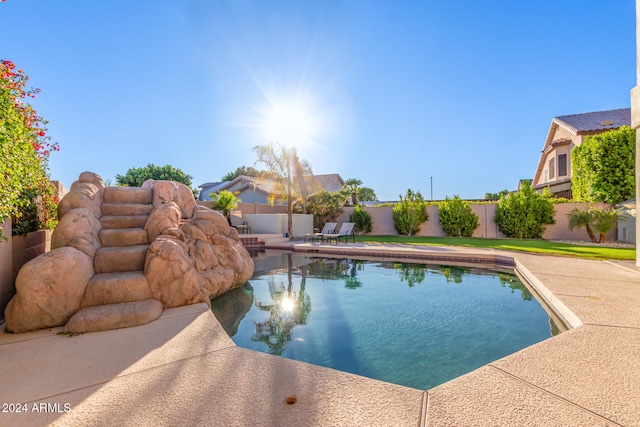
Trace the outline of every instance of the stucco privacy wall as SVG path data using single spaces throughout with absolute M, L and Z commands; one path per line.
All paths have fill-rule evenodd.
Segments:
M 556 223 L 546 226 L 543 238 L 547 240 L 581 240 L 588 241 L 589 238 L 584 228 L 569 230 L 567 213 L 576 208 L 584 209 L 589 205 L 585 203 L 562 203 L 554 205 Z M 471 205 L 472 211 L 478 215 L 479 226 L 474 232 L 473 237 L 484 238 L 504 238 L 504 235 L 500 232 L 494 220 L 497 204 L 481 204 L 479 205 Z M 372 235 L 397 235 L 393 225 L 391 205 L 382 207 L 366 207 L 365 210 L 371 214 L 373 226 Z M 445 235 L 438 221 L 438 206 L 428 206 L 427 210 L 429 217 L 428 221 L 422 225 L 418 236 L 444 237 Z M 354 207 L 345 207 L 342 214 L 335 220 L 340 223 L 349 221 L 349 216 L 353 211 Z M 617 233 L 615 228 L 607 234 L 607 240 L 616 240 Z M 596 207 L 609 208 L 611 204 L 597 203 Z
M 278 234 L 283 235 L 288 232 L 288 219 L 286 214 L 247 214 L 243 213 L 243 218 L 251 228 L 252 234 Z M 309 214 L 293 214 L 292 232 L 294 237 L 300 237 L 313 232 L 313 216 Z

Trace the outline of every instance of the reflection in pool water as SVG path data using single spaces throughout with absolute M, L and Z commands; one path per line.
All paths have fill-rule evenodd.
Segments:
M 431 388 L 551 336 L 549 316 L 515 274 L 472 267 L 440 266 L 384 261 L 368 261 L 304 257 L 285 252 L 272 262 L 274 269 L 256 272 L 248 285 L 211 301 L 213 312 L 237 345 L 243 347 L 421 389 Z

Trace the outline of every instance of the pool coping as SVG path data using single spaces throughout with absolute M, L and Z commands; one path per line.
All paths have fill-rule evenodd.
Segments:
M 268 425 L 640 425 L 640 403 L 636 403 L 635 392 L 640 386 L 640 372 L 635 368 L 640 352 L 640 322 L 637 313 L 640 274 L 636 269 L 608 262 L 459 248 L 406 248 L 393 245 L 358 248 L 351 244 L 316 248 L 351 255 L 367 252 L 376 257 L 386 256 L 431 261 L 496 262 L 501 265 L 512 264 L 573 329 L 494 362 L 433 389 L 421 391 L 237 348 L 203 304 L 166 310 L 160 320 L 144 326 L 65 338 L 55 335 L 57 328 L 19 335 L 0 334 L 0 374 L 5 380 L 0 403 L 19 401 L 73 403 L 72 412 L 15 414 L 0 413 L 0 421 L 20 425 L 45 425 L 53 422 L 59 425 L 96 424 L 107 414 L 114 423 L 143 423 L 197 425 L 245 425 L 257 415 Z M 295 405 L 282 404 L 286 392 L 299 399 Z M 171 399 L 167 400 L 166 386 L 174 384 Z M 199 376 L 204 367 L 215 375 Z M 194 396 L 194 390 L 209 391 L 204 395 Z M 242 372 L 231 368 L 242 361 Z M 216 396 L 217 405 L 210 405 L 210 396 Z M 136 404 L 131 403 L 131 396 L 140 396 Z M 293 247 L 298 253 L 309 248 Z M 88 353 L 96 360 L 85 360 Z M 269 375 L 283 370 L 287 374 Z M 557 363 L 570 358 L 571 363 Z

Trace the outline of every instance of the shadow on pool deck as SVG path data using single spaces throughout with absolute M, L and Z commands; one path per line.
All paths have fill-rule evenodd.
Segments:
M 640 425 L 640 367 L 640 274 L 632 264 L 457 248 L 409 248 L 386 245 L 331 245 L 314 245 L 314 249 L 347 251 L 352 255 L 374 250 L 379 255 L 410 256 L 447 255 L 456 259 L 516 259 L 557 299 L 576 315 L 583 325 L 506 357 L 426 392 L 235 347 L 205 304 L 166 310 L 158 321 L 139 327 L 67 337 L 55 334 L 60 328 L 17 335 L 0 333 L 0 402 L 5 410 L 16 409 L 8 404 L 26 404 L 27 413 L 0 412 L 0 425 L 123 425 L 318 426 L 427 425 L 431 426 L 494 425 Z

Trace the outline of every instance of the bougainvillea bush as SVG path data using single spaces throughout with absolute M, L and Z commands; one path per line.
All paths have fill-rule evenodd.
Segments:
M 51 139 L 46 135 L 47 123 L 26 100 L 35 97 L 39 90 L 26 88 L 29 77 L 20 69 L 16 69 L 14 63 L 8 60 L 0 60 L 0 222 L 11 216 L 13 224 L 13 234 L 23 234 L 43 228 L 53 228 L 57 222 L 54 189 L 49 181 L 48 170 L 48 160 L 51 152 L 60 150 L 57 143 L 50 143 Z

